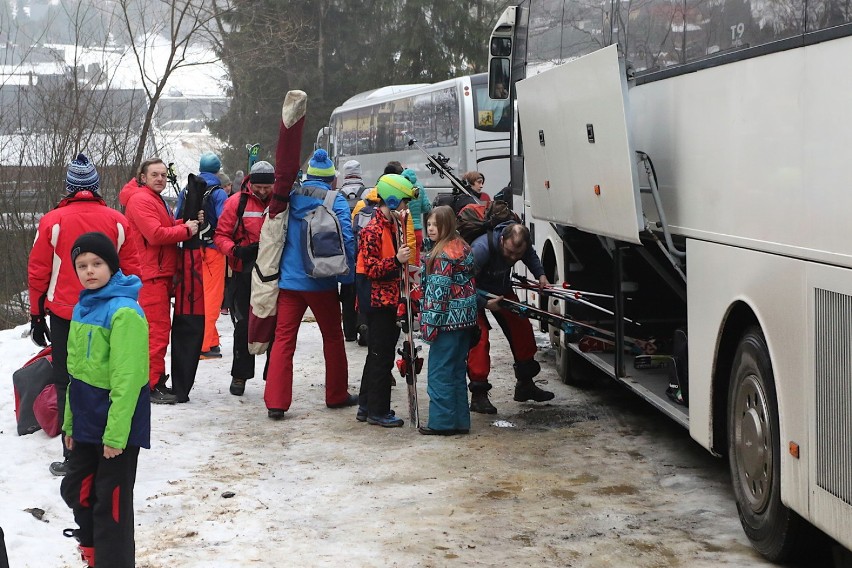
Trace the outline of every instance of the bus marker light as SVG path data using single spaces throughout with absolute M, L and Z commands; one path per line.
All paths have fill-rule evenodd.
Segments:
M 549 180 L 545 180 L 544 183 L 545 190 L 546 189 L 550 189 L 550 184 Z
M 595 185 L 594 187 L 594 191 L 595 195 L 599 196 L 601 194 L 600 185 Z
M 789 442 L 789 451 L 791 456 L 797 459 L 799 459 L 799 445 L 793 441 Z

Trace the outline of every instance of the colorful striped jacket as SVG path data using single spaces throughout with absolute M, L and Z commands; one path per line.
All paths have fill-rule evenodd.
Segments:
M 437 256 L 432 267 L 429 266 L 429 254 L 435 245 L 427 236 L 423 241 L 423 249 L 421 257 L 421 287 L 423 291 L 420 321 L 424 341 L 433 341 L 439 332 L 470 328 L 477 326 L 477 295 L 473 279 L 474 259 L 470 246 L 460 237 L 449 242 Z

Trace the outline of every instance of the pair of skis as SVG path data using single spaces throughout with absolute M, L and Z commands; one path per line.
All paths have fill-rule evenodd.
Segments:
M 401 356 L 397 363 L 397 367 L 400 374 L 406 381 L 407 388 L 410 425 L 415 428 L 419 428 L 420 424 L 417 391 L 417 376 L 422 369 L 423 359 L 417 355 L 420 348 L 416 346 L 414 336 L 414 329 L 415 303 L 412 296 L 413 293 L 409 263 L 402 264 L 400 281 L 401 291 L 401 300 L 397 311 L 398 323 L 406 336 L 403 342 L 403 347 L 396 352 Z M 396 219 L 397 243 L 411 246 L 407 241 L 407 232 L 408 210 L 397 212 Z

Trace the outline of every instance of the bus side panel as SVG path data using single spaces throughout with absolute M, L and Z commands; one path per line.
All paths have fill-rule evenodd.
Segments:
M 807 390 L 812 378 L 811 366 L 807 364 L 806 346 L 810 340 L 807 324 L 806 275 L 809 263 L 795 259 L 702 241 L 688 240 L 687 249 L 689 262 L 688 283 L 689 382 L 690 386 L 690 435 L 706 448 L 727 448 L 725 440 L 713 440 L 713 420 L 727 420 L 725 409 L 712 409 L 713 393 L 716 388 L 726 389 L 730 370 L 716 367 L 722 333 L 732 333 L 738 338 L 746 329 L 725 329 L 726 322 L 734 304 L 742 303 L 752 312 L 766 339 L 773 370 L 778 401 L 781 456 L 781 492 L 783 502 L 804 517 L 808 517 L 808 462 L 812 454 L 808 438 Z M 793 458 L 787 450 L 790 441 L 800 445 L 800 459 Z M 714 376 L 721 384 L 714 383 Z
M 814 369 L 812 381 L 806 390 L 809 407 L 813 409 L 810 419 L 811 427 L 809 445 L 812 449 L 809 474 L 812 481 L 810 511 L 815 525 L 832 535 L 846 547 L 852 549 L 852 270 L 811 263 L 807 275 L 809 337 L 814 337 L 807 343 L 808 367 Z

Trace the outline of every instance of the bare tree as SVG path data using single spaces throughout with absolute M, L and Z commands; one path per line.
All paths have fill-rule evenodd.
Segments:
M 132 57 L 143 80 L 143 88 L 148 104 L 141 128 L 132 164 L 131 176 L 141 163 L 150 137 L 157 104 L 165 91 L 170 78 L 176 70 L 186 67 L 210 64 L 216 62 L 213 54 L 206 61 L 188 57 L 192 47 L 201 44 L 212 45 L 218 25 L 216 21 L 228 7 L 206 0 L 158 0 L 157 5 L 149 0 L 118 0 L 118 6 L 126 31 L 133 40 L 131 46 Z M 169 42 L 169 54 L 166 62 L 160 65 L 149 57 L 150 47 L 160 37 Z M 161 11 L 165 12 L 166 17 L 150 16 Z M 141 21 L 141 29 L 135 28 Z

